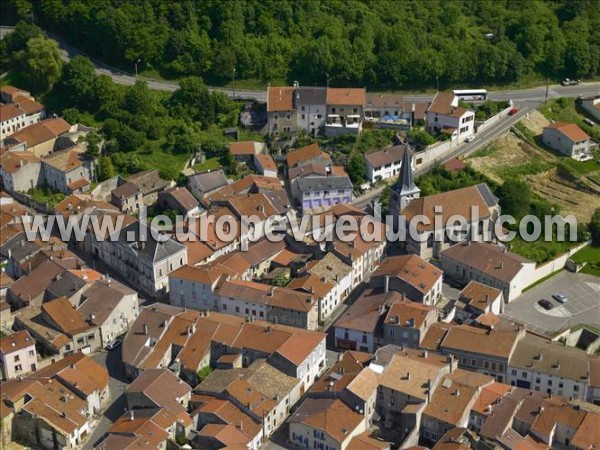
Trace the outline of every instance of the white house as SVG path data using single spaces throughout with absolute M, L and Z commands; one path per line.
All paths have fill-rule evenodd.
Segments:
M 579 160 L 588 158 L 593 156 L 591 151 L 592 147 L 592 142 L 589 135 L 578 126 L 572 123 L 556 122 L 543 129 L 542 141 L 545 145 L 566 156 Z
M 8 380 L 37 371 L 37 354 L 35 346 L 35 342 L 27 330 L 23 330 L 4 337 L 0 341 L 0 358 L 2 373 L 2 379 Z
M 399 175 L 403 157 L 407 144 L 403 144 L 385 148 L 375 152 L 369 153 L 365 155 L 366 161 L 366 171 L 367 179 L 372 182 L 383 180 Z
M 266 177 L 277 178 L 277 166 L 271 155 L 263 154 L 258 154 L 254 156 L 254 162 L 257 169 L 260 174 Z
M 447 134 L 454 141 L 461 142 L 474 133 L 475 113 L 457 105 L 459 100 L 453 93 L 445 92 L 438 92 L 427 110 L 426 116 L 428 131 Z

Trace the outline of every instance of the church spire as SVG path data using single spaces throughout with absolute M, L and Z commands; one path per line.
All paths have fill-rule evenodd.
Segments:
M 414 193 L 415 191 L 419 191 L 413 180 L 412 167 L 412 159 L 413 153 L 409 145 L 405 143 L 405 149 L 402 160 L 401 168 L 401 172 L 398 180 L 394 188 L 401 195 L 405 195 Z
M 415 184 L 413 180 L 412 167 L 413 152 L 408 144 L 404 144 L 404 150 L 399 178 L 392 188 L 392 194 L 390 202 L 389 212 L 393 215 L 396 216 L 400 215 L 401 211 L 413 200 L 420 197 L 420 190 Z

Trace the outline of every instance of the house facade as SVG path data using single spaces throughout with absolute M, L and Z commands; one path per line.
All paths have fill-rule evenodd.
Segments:
M 43 184 L 45 179 L 40 159 L 32 153 L 28 151 L 9 151 L 3 153 L 0 157 L 0 175 L 4 189 L 9 193 L 20 192 L 27 192 Z
M 407 146 L 407 144 L 403 144 L 382 149 L 365 155 L 366 161 L 366 171 L 367 179 L 374 184 L 375 181 L 387 179 L 391 177 L 399 176 L 402 164 L 403 156 Z
M 475 113 L 462 107 L 458 106 L 458 98 L 453 93 L 443 92 L 438 92 L 427 110 L 426 116 L 428 131 L 447 134 L 453 141 L 462 142 L 469 136 L 474 135 Z
M 23 330 L 4 337 L 0 339 L 0 358 L 3 380 L 8 380 L 28 374 L 37 370 L 37 353 L 34 340 L 28 332 Z
M 586 159 L 592 156 L 592 142 L 590 136 L 578 126 L 572 123 L 556 122 L 544 128 L 542 136 L 542 143 L 561 154 L 572 158 L 578 160 Z

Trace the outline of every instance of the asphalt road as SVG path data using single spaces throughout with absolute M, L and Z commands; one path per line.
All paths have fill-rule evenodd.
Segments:
M 546 86 L 520 90 L 495 91 L 490 93 L 489 98 L 493 100 L 544 101 L 546 93 Z M 600 95 L 600 83 L 585 83 L 577 86 L 570 86 L 550 85 L 548 95 L 550 97 L 574 97 L 596 95 Z M 130 73 L 117 69 L 90 57 L 97 67 L 96 73 L 109 75 L 117 84 L 130 85 L 134 84 L 137 78 L 134 74 L 136 66 L 132 66 Z M 266 102 L 266 90 L 234 89 L 227 89 L 211 87 L 210 90 L 222 92 L 229 96 L 244 99 L 252 99 L 262 102 Z M 69 45 L 58 35 L 48 32 L 48 36 L 57 41 L 60 45 L 63 59 L 67 61 L 74 56 L 84 53 Z M 138 77 L 147 81 L 150 89 L 172 92 L 178 89 L 178 84 L 174 82 L 150 79 L 143 77 Z M 408 101 L 423 102 L 433 99 L 433 94 L 405 94 L 404 98 Z M 0 39 L 12 31 L 12 27 L 0 27 Z
M 526 292 L 505 307 L 504 315 L 508 317 L 528 324 L 534 331 L 544 334 L 551 335 L 567 326 L 574 326 L 578 324 L 585 323 L 600 327 L 600 279 L 591 275 L 573 273 L 564 271 Z M 552 310 L 547 311 L 540 307 L 537 302 L 541 299 L 548 299 L 554 306 Z M 561 304 L 551 297 L 557 293 L 561 293 L 569 298 L 566 304 Z

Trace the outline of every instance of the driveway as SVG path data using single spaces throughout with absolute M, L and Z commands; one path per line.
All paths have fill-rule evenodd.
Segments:
M 600 278 L 590 275 L 573 273 L 564 271 L 526 292 L 505 307 L 504 315 L 515 320 L 528 324 L 533 331 L 551 335 L 568 327 L 583 323 L 591 324 L 600 327 Z M 548 299 L 555 307 L 547 312 L 536 303 L 541 299 Z M 561 293 L 568 297 L 568 303 L 561 304 L 552 298 L 552 294 Z
M 123 394 L 128 385 L 122 375 L 121 352 L 121 347 L 109 352 L 98 352 L 91 355 L 94 360 L 100 364 L 106 367 L 109 373 L 109 400 L 107 404 L 107 408 L 101 416 L 93 421 L 93 431 L 89 438 L 83 446 L 83 450 L 91 450 L 103 436 L 111 425 L 125 412 L 125 402 Z

